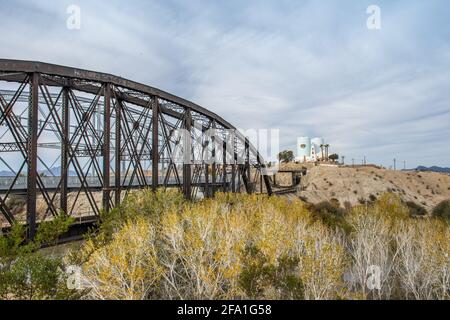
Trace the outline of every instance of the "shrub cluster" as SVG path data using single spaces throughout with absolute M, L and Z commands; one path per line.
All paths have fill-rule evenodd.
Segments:
M 57 257 L 50 257 L 42 254 L 39 250 L 43 245 L 54 245 L 60 235 L 66 232 L 69 226 L 73 223 L 73 219 L 61 215 L 50 221 L 40 223 L 35 240 L 26 242 L 26 230 L 24 226 L 19 224 L 14 224 L 9 232 L 5 233 L 0 233 L 0 300 L 14 299 L 29 300 L 56 299 L 71 299 L 80 298 L 83 293 L 73 290 L 69 290 L 66 282 L 68 277 L 64 271 L 65 265 L 62 259 Z
M 59 218 L 41 225 L 35 242 L 24 244 L 24 228 L 15 225 L 9 234 L 0 236 L 0 298 L 7 299 L 292 299 L 450 299 L 450 276 L 449 264 L 450 248 L 450 227 L 446 219 L 449 205 L 445 202 L 436 208 L 434 215 L 418 219 L 412 217 L 422 214 L 421 208 L 402 202 L 398 196 L 387 193 L 353 208 L 341 209 L 337 201 L 326 202 L 311 206 L 300 200 L 256 195 L 217 194 L 215 198 L 192 202 L 185 201 L 179 192 L 143 190 L 131 193 L 121 206 L 102 216 L 99 228 L 87 238 L 81 249 L 72 252 L 62 259 L 42 256 L 38 249 L 43 243 L 54 243 L 58 235 L 67 230 L 70 220 Z M 84 286 L 81 291 L 67 290 L 65 267 L 75 264 L 82 268 L 80 283 Z
M 445 200 L 447 201 L 443 201 L 436 206 L 433 211 L 432 214 L 434 217 L 446 219 L 450 219 L 450 200 Z
M 134 194 L 104 222 L 100 234 L 87 241 L 78 260 L 82 256 L 84 281 L 91 290 L 84 298 L 95 299 L 370 299 L 448 299 L 450 283 L 449 263 L 450 243 L 450 229 L 447 222 L 441 219 L 412 219 L 408 208 L 399 197 L 391 194 L 382 195 L 372 203 L 358 206 L 347 212 L 339 208 L 336 203 L 324 203 L 311 207 L 299 200 L 252 195 L 218 194 L 215 199 L 207 199 L 194 203 L 185 202 L 180 194 L 173 192 L 158 192 L 143 191 Z M 372 271 L 379 271 L 379 287 L 370 288 L 367 284 Z
M 290 201 L 283 198 L 248 195 L 218 194 L 215 199 L 209 199 L 194 203 L 184 202 L 180 194 L 161 191 L 155 194 L 145 191 L 134 195 L 111 216 L 101 234 L 87 241 L 82 253 L 84 282 L 91 290 L 87 298 L 98 299 L 227 299 L 257 298 L 274 299 L 329 299 L 337 297 L 343 284 L 341 277 L 347 265 L 344 246 L 339 239 L 340 235 L 315 219 L 300 200 Z

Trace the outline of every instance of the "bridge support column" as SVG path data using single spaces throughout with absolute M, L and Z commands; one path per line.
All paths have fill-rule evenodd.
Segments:
M 222 148 L 223 154 L 223 192 L 227 192 L 228 191 L 227 184 L 227 148 L 226 141 L 224 141 L 223 144 L 223 150 Z
M 257 161 L 260 165 L 261 183 L 261 192 L 262 194 L 263 186 L 262 182 L 264 181 L 264 184 L 266 188 L 266 191 L 269 196 L 273 195 L 273 192 L 269 177 L 266 171 L 266 166 L 263 162 L 259 154 L 257 154 Z
M 241 173 L 240 175 L 241 170 L 241 166 L 239 163 L 237 167 L 238 171 L 237 178 L 238 179 L 238 183 L 237 192 L 239 192 L 240 194 L 241 190 L 241 184 L 242 186 L 241 179 Z
M 208 198 L 211 196 L 210 191 L 209 174 L 209 166 L 206 162 L 204 169 L 205 171 L 205 197 Z
M 192 195 L 191 180 L 192 172 L 192 164 L 191 147 L 192 143 L 191 132 L 191 127 L 192 123 L 191 112 L 187 108 L 184 123 L 184 129 L 189 133 L 184 136 L 184 142 L 183 146 L 184 150 L 183 178 L 183 192 L 186 199 L 191 199 Z
M 233 140 L 233 160 L 231 168 L 232 181 L 231 182 L 231 191 L 234 193 L 236 193 L 236 162 L 238 158 L 238 156 L 235 150 L 235 140 Z
M 28 235 L 28 239 L 34 239 L 36 232 L 36 219 L 37 175 L 37 152 L 38 118 L 39 96 L 39 73 L 32 73 L 30 81 L 30 90 L 28 110 L 28 130 L 27 153 L 27 213 Z
M 245 141 L 245 151 L 244 149 L 245 155 L 245 163 L 243 166 L 241 173 L 243 182 L 247 193 L 252 193 L 251 182 L 250 161 L 250 144 L 248 138 L 246 138 Z
M 66 214 L 70 214 L 67 211 L 67 203 L 68 181 L 68 157 L 70 128 L 69 115 L 69 89 L 65 86 L 62 93 L 62 125 L 61 148 L 61 179 L 60 210 Z
M 158 127 L 159 121 L 159 104 L 158 99 L 155 95 L 152 110 L 152 190 L 156 192 L 159 182 L 159 125 Z
M 216 172 L 216 150 L 215 145 L 216 147 L 215 138 L 215 134 L 211 137 L 212 147 L 213 145 L 212 154 L 212 163 L 211 168 L 212 180 L 211 193 L 211 197 L 214 197 L 215 195 L 216 179 L 217 181 Z
M 110 118 L 111 112 L 110 108 L 111 92 L 110 84 L 104 84 L 104 122 L 103 145 L 103 208 L 107 213 L 110 209 Z
M 208 143 L 210 143 L 209 139 L 207 140 L 202 142 L 202 154 L 204 169 L 205 183 L 204 194 L 205 198 L 207 198 L 211 197 L 210 191 L 209 172 L 209 165 L 208 160 L 209 162 L 209 157 L 207 157 L 206 156 L 208 152 Z M 207 131 L 206 127 L 202 129 L 203 137 L 205 137 Z M 205 160 L 206 157 L 206 161 Z
M 121 138 L 121 132 L 122 110 L 122 101 L 117 99 L 116 104 L 116 112 L 115 135 L 115 203 L 114 201 L 116 207 L 120 205 L 121 199 L 121 183 L 122 165 Z

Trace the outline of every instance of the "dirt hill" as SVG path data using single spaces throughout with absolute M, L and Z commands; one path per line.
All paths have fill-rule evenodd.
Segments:
M 412 201 L 423 206 L 430 211 L 435 205 L 444 200 L 450 199 L 450 175 L 442 173 L 426 172 L 417 172 L 413 171 L 409 172 L 387 170 L 373 167 L 357 167 L 319 166 L 313 166 L 308 169 L 307 176 L 303 178 L 302 185 L 302 191 L 297 192 L 299 196 L 312 203 L 317 203 L 325 200 L 336 199 L 343 205 L 346 201 L 352 205 L 356 205 L 362 201 L 377 197 L 386 192 L 392 192 L 398 194 L 404 201 Z

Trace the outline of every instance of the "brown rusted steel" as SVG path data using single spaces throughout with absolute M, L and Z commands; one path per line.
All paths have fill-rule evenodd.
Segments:
M 116 99 L 115 114 L 116 119 L 115 120 L 115 175 L 115 206 L 119 206 L 121 199 L 121 179 L 122 155 L 121 148 L 122 137 L 121 132 L 122 128 L 121 124 L 122 114 L 122 105 L 121 101 Z
M 243 171 L 242 176 L 244 185 L 248 193 L 252 193 L 251 179 L 250 154 L 250 143 L 247 137 L 245 140 L 245 164 L 243 167 Z
M 159 183 L 159 104 L 158 100 L 155 96 L 153 99 L 152 114 L 152 188 L 155 192 Z
M 184 151 L 183 176 L 183 191 L 184 195 L 187 199 L 191 199 L 192 195 L 192 165 L 191 161 L 193 160 L 191 156 L 191 152 L 192 140 L 191 136 L 192 124 L 192 117 L 190 109 L 187 108 L 184 123 L 184 129 L 189 133 L 184 136 L 185 140 L 183 144 Z
M 223 188 L 223 192 L 227 192 L 228 191 L 227 184 L 228 183 L 227 178 L 227 148 L 226 141 L 223 141 L 222 154 L 223 159 L 222 160 L 222 173 L 223 177 L 222 178 Z
M 33 73 L 30 77 L 30 97 L 28 109 L 28 130 L 27 153 L 27 172 L 28 170 L 27 179 L 27 212 L 28 238 L 33 239 L 36 233 L 36 208 L 37 186 L 37 147 L 38 125 L 39 92 L 39 73 Z
M 60 203 L 60 207 L 63 212 L 67 214 L 67 203 L 68 181 L 68 147 L 70 131 L 69 122 L 69 114 L 70 116 L 69 107 L 69 96 L 68 89 L 64 87 L 63 91 L 62 112 L 62 127 L 61 156 L 61 182 Z
M 104 84 L 104 118 L 103 125 L 104 123 L 103 134 L 103 208 L 107 213 L 110 209 L 110 137 L 111 103 L 111 95 L 110 84 Z
M 212 153 L 212 157 L 213 161 L 211 167 L 212 182 L 211 191 L 211 197 L 215 197 L 217 178 L 217 173 L 216 154 L 216 147 L 215 149 L 216 143 L 216 137 L 214 136 L 210 138 L 213 146 Z
M 3 59 L 0 59 L 0 71 L 6 72 L 23 73 L 39 72 L 40 73 L 71 79 L 77 79 L 88 80 L 101 83 L 109 83 L 117 86 L 126 88 L 147 94 L 151 96 L 155 96 L 165 100 L 185 107 L 202 114 L 211 119 L 215 119 L 216 122 L 229 129 L 236 129 L 233 125 L 216 114 L 194 103 L 161 90 L 126 79 L 108 74 L 46 63 L 40 62 Z M 53 85 L 61 86 L 69 80 L 65 80 L 55 79 Z M 23 76 L 17 75 L 10 80 L 23 81 Z M 257 154 L 258 152 L 254 146 L 250 144 L 250 149 L 252 153 Z M 241 141 L 245 138 L 240 132 L 236 131 L 237 136 Z M 84 88 L 88 89 L 89 85 L 78 87 L 82 92 Z M 122 98 L 127 101 L 127 95 Z M 71 85 L 76 88 L 76 83 Z
M 234 193 L 236 192 L 236 168 L 237 154 L 234 150 L 233 157 L 233 161 L 231 167 L 231 180 L 232 178 L 231 187 L 231 192 Z
M 30 237 L 34 235 L 38 220 L 57 215 L 60 210 L 69 215 L 79 214 L 78 202 L 83 196 L 90 213 L 97 217 L 102 207 L 107 211 L 113 206 L 119 205 L 122 198 L 135 188 L 179 187 L 187 198 L 195 197 L 200 190 L 207 197 L 213 196 L 217 190 L 236 192 L 242 191 L 241 180 L 248 193 L 255 191 L 253 185 L 258 183 L 259 173 L 264 167 L 263 160 L 257 151 L 242 134 L 236 131 L 236 148 L 228 148 L 221 137 L 226 137 L 225 129 L 236 130 L 232 125 L 214 113 L 193 103 L 152 87 L 107 74 L 37 62 L 20 61 L 0 59 L 0 84 L 7 82 L 17 83 L 16 90 L 0 90 L 0 127 L 7 130 L 9 140 L 0 140 L 0 151 L 18 154 L 23 160 L 15 166 L 6 188 L 0 189 L 0 213 L 10 225 L 14 222 L 14 216 L 8 206 L 9 197 L 13 194 L 27 193 L 27 219 Z M 214 146 L 223 144 L 223 162 L 178 164 L 171 160 L 176 143 L 173 133 L 179 129 L 188 129 L 190 133 L 188 150 L 189 156 L 198 159 L 194 153 L 199 151 L 208 154 L 214 159 L 219 151 Z M 42 159 L 44 149 L 59 150 L 60 169 L 54 178 L 51 165 Z M 218 130 L 219 134 L 208 141 L 211 145 L 198 148 L 193 138 L 197 139 L 199 134 L 205 136 L 208 129 Z M 271 194 L 270 180 L 263 174 L 264 190 Z M 28 117 L 19 114 L 17 104 L 25 105 Z M 114 155 L 114 185 L 111 184 L 111 155 Z M 39 166 L 45 168 L 50 178 L 38 173 Z M 49 141 L 45 136 L 48 131 L 59 141 Z M 243 151 L 245 155 L 245 164 L 236 162 Z M 43 214 L 36 212 L 38 195 L 40 200 L 39 208 L 43 207 Z M 96 200 L 99 193 L 102 200 Z M 25 177 L 21 171 L 27 171 Z

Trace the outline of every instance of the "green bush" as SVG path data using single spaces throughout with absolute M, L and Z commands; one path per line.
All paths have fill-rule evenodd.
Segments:
M 73 220 L 63 215 L 53 219 L 52 221 L 41 222 L 38 228 L 34 241 L 26 241 L 26 230 L 25 226 L 15 223 L 7 233 L 0 233 L 0 299 L 25 299 L 29 300 L 38 299 L 73 299 L 78 297 L 77 292 L 67 289 L 66 282 L 66 278 L 63 270 L 64 266 L 61 259 L 57 258 L 47 257 L 40 255 L 38 251 L 43 244 L 48 245 L 55 244 L 59 236 L 67 231 Z
M 66 299 L 75 299 L 80 297 L 76 291 L 67 289 L 66 281 L 68 276 L 64 273 L 64 266 L 62 260 L 58 258 L 48 258 L 37 254 L 33 254 L 19 257 L 15 260 L 10 269 L 5 272 L 1 272 L 0 278 L 2 278 L 3 282 L 0 288 L 0 296 L 4 299 L 10 298 L 24 300 L 38 300 L 49 299 L 53 300 Z
M 410 201 L 409 201 L 405 203 L 409 210 L 409 213 L 411 217 L 419 216 L 423 216 L 427 215 L 428 212 L 427 211 L 424 207 L 414 202 Z
M 8 234 L 4 234 L 0 232 L 0 263 L 3 265 L 9 265 L 10 261 L 20 254 L 30 251 L 31 249 L 29 245 L 23 245 L 26 239 L 26 232 L 25 227 L 19 224 L 14 224 Z
M 280 257 L 276 265 L 270 264 L 268 260 L 260 250 L 254 246 L 247 246 L 244 253 L 244 258 L 245 264 L 239 278 L 239 284 L 249 298 L 256 299 L 260 299 L 265 297 L 265 290 L 268 288 L 275 288 L 279 299 L 292 299 L 297 300 L 304 299 L 304 287 L 302 282 L 298 275 L 298 267 L 299 259 L 286 256 Z
M 98 243 L 98 245 L 104 245 L 112 240 L 112 236 L 121 229 L 126 221 L 135 219 L 144 216 L 152 219 L 159 219 L 164 212 L 168 212 L 174 208 L 181 210 L 187 203 L 181 193 L 171 190 L 158 189 L 155 193 L 150 189 L 145 189 L 138 192 L 130 193 L 119 207 L 113 209 L 106 213 L 101 211 L 100 221 L 102 222 L 98 225 L 98 230 L 92 234 L 91 239 Z
M 35 242 L 40 245 L 55 245 L 59 237 L 69 230 L 70 225 L 74 224 L 74 218 L 66 216 L 62 214 L 53 219 L 53 220 L 41 222 L 38 227 L 37 233 L 36 235 Z
M 434 217 L 446 219 L 450 219 L 450 200 L 446 200 L 444 201 L 443 201 L 436 206 L 432 212 L 432 214 Z
M 320 221 L 333 230 L 337 228 L 341 229 L 346 233 L 351 232 L 351 227 L 348 223 L 345 218 L 346 210 L 341 208 L 335 203 L 324 201 L 314 205 L 310 205 L 308 209 L 310 210 L 314 219 Z

